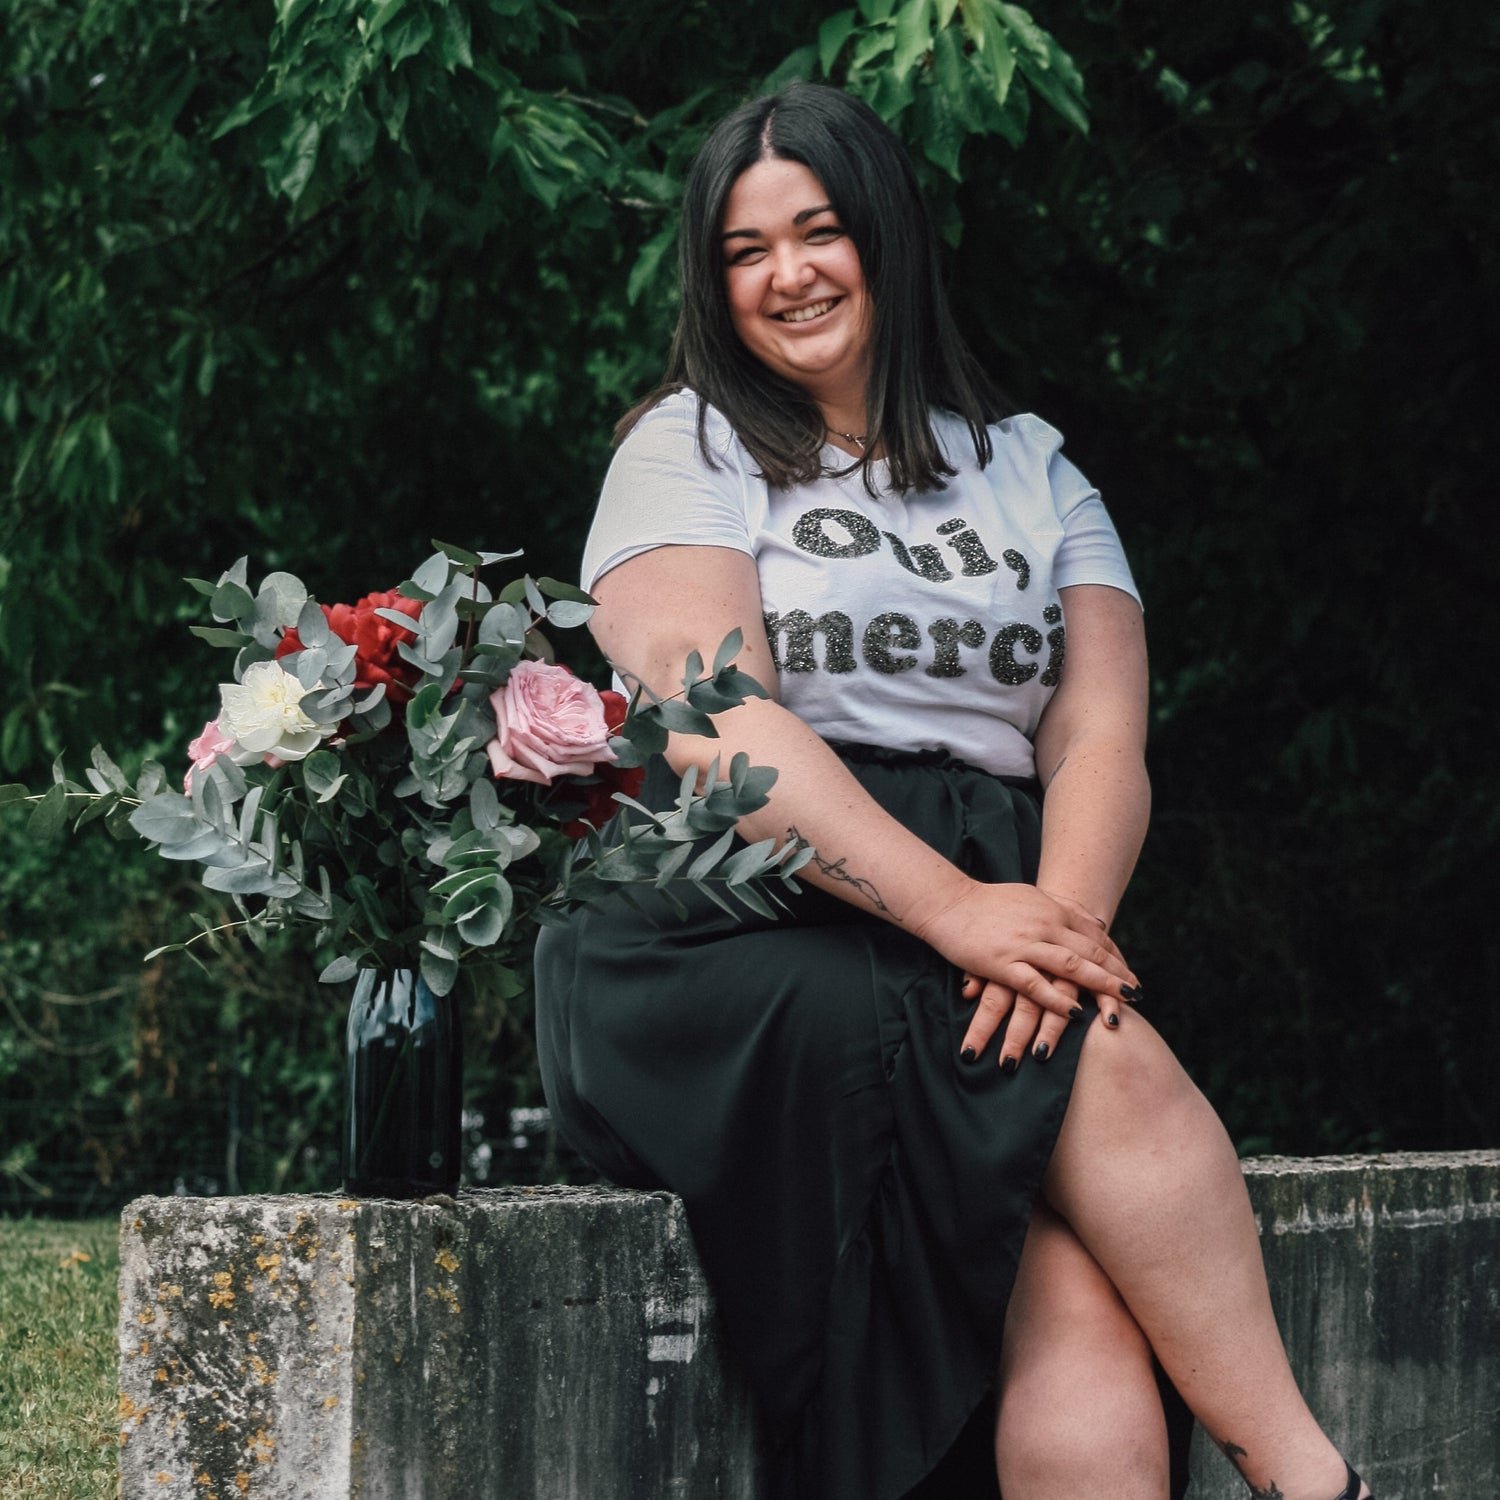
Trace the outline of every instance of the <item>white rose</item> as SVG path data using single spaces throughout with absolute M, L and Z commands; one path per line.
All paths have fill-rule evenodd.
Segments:
M 338 728 L 337 723 L 317 724 L 298 706 L 306 691 L 297 678 L 274 662 L 259 662 L 248 667 L 240 684 L 222 684 L 219 729 L 242 749 L 285 762 L 303 759 Z

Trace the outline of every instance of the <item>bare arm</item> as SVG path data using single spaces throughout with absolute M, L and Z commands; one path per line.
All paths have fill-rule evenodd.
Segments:
M 1148 678 L 1142 610 L 1128 594 L 1108 586 L 1088 585 L 1062 590 L 1067 633 L 1067 652 L 1062 681 L 1042 716 L 1035 742 L 1039 776 L 1045 789 L 1043 843 L 1038 885 L 1049 892 L 1078 900 L 1106 925 L 1111 921 L 1139 854 L 1149 818 L 1150 788 L 1145 766 Z
M 960 871 L 878 807 L 819 736 L 776 701 L 753 700 L 716 718 L 719 740 L 673 735 L 666 757 L 678 772 L 744 750 L 755 763 L 775 766 L 779 775 L 767 806 L 742 820 L 739 831 L 748 839 L 787 838 L 792 830 L 816 848 L 820 859 L 802 872 L 810 882 L 921 937 L 959 967 L 1001 977 L 1043 1007 L 1066 1013 L 1074 994 L 1052 980 L 1058 974 L 1111 994 L 1132 977 L 1117 950 L 1084 910 L 1025 885 L 983 886 Z M 745 639 L 738 665 L 774 690 L 775 674 L 761 616 L 759 587 L 752 558 L 726 548 L 661 547 L 630 559 L 603 576 L 593 589 L 599 605 L 593 630 L 609 659 L 663 695 L 676 691 L 682 663 L 693 649 L 710 658 L 725 634 L 738 627 Z
M 1038 773 L 1045 789 L 1042 850 L 1037 884 L 1042 890 L 1091 914 L 1102 931 L 1110 924 L 1139 852 L 1149 817 L 1150 789 L 1144 762 L 1148 682 L 1144 630 L 1140 608 L 1127 593 L 1103 585 L 1085 585 L 1061 590 L 1067 630 L 1067 652 L 1062 681 L 1045 710 L 1035 739 Z M 1012 1015 L 999 1057 L 1003 1067 L 1029 1047 L 1041 1059 L 1050 1053 L 1068 1020 L 1054 1012 L 1045 1016 L 1034 1001 L 988 975 L 969 979 L 968 993 L 980 1001 L 980 1014 Z M 1111 995 L 1099 994 L 1101 1015 L 1110 1027 L 1118 1025 L 1118 1004 Z

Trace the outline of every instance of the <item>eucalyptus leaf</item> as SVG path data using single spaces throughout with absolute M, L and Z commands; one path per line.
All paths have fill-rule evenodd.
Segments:
M 224 648 L 239 648 L 252 642 L 254 637 L 244 632 L 217 627 L 197 626 L 189 626 L 190 633 L 214 646 Z
M 412 578 L 419 588 L 435 597 L 443 593 L 449 584 L 449 560 L 443 551 L 438 551 L 428 558 L 413 574 Z
M 324 984 L 343 984 L 355 978 L 358 972 L 358 966 L 353 958 L 341 954 L 325 967 L 318 976 L 318 982 Z
M 187 797 L 175 792 L 167 791 L 145 801 L 129 815 L 129 824 L 143 839 L 163 845 L 179 844 L 196 835 L 202 828 L 203 824 L 191 801 Z
M 325 647 L 334 639 L 321 606 L 310 597 L 299 612 L 296 622 L 297 635 L 304 649 Z
M 594 605 L 587 603 L 582 603 L 569 600 L 560 600 L 548 605 L 545 618 L 552 624 L 560 628 L 575 628 L 586 623 L 594 612 Z
M 67 793 L 62 784 L 54 783 L 34 808 L 28 820 L 27 829 L 29 836 L 40 841 L 52 839 L 62 831 L 66 823 L 68 807 Z

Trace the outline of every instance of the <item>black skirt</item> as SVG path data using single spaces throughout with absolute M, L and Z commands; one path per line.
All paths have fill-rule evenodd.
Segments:
M 541 934 L 536 964 L 538 1042 L 544 1083 L 555 1118 L 570 1142 L 603 1174 L 625 1186 L 668 1188 L 680 1195 L 734 1348 L 759 1398 L 775 1458 L 770 1490 L 781 1500 L 895 1500 L 917 1489 L 957 1500 L 994 1500 L 993 1395 L 1005 1314 L 1031 1210 L 1067 1106 L 1087 1019 L 1068 1026 L 1050 1060 L 1001 1075 L 994 1042 L 975 1065 L 958 1057 L 973 1006 L 960 995 L 961 975 L 923 942 L 825 893 L 806 887 L 778 920 L 729 915 L 688 888 L 676 888 L 690 915 L 681 921 L 655 891 L 633 892 L 642 910 L 612 898 Z M 1030 787 L 980 771 L 940 754 L 838 747 L 858 780 L 886 811 L 966 872 L 988 882 L 1033 881 L 1040 852 L 1040 806 Z M 649 771 L 642 801 L 669 806 L 679 780 L 660 764 Z

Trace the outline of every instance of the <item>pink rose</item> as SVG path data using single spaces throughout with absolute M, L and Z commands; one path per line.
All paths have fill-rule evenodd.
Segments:
M 560 775 L 587 775 L 599 764 L 616 760 L 609 748 L 605 707 L 598 691 L 562 666 L 526 659 L 513 668 L 504 687 L 495 691 L 489 698 L 497 720 L 497 734 L 486 748 L 495 777 L 549 784 Z
M 218 719 L 207 721 L 199 736 L 188 745 L 190 765 L 184 777 L 184 792 L 190 795 L 193 772 L 200 770 L 205 770 L 213 764 L 221 754 L 226 755 L 238 749 L 236 742 L 221 732 Z

